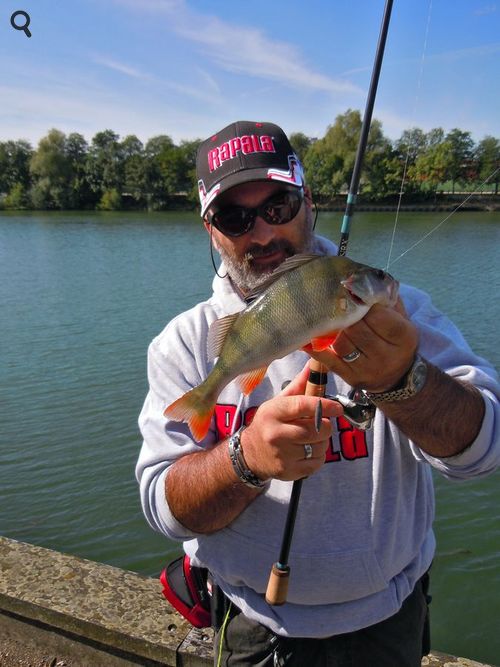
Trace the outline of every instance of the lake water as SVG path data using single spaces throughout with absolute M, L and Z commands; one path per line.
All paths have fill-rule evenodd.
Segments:
M 136 420 L 146 393 L 146 346 L 171 317 L 209 295 L 212 276 L 207 237 L 195 213 L 143 214 L 0 214 L 0 534 L 154 576 L 180 547 L 155 534 L 146 524 L 140 509 L 133 469 L 141 442 Z M 438 549 L 432 576 L 433 648 L 500 664 L 500 568 L 499 473 L 481 481 L 454 484 L 436 477 Z M 500 253 L 500 213 L 457 213 L 429 238 L 389 268 L 395 277 L 429 291 L 435 303 L 459 325 L 472 347 L 499 367 L 498 308 Z M 354 259 L 385 267 L 395 214 L 358 213 L 354 220 L 349 252 Z M 401 214 L 392 258 L 396 257 L 445 218 L 446 214 Z M 337 241 L 341 214 L 322 213 L 318 225 L 319 232 Z

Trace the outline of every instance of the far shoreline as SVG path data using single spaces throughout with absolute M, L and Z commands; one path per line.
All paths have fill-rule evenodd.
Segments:
M 427 200 L 420 199 L 411 201 L 403 200 L 399 206 L 397 196 L 378 201 L 371 201 L 359 195 L 355 208 L 356 212 L 428 212 L 450 212 L 456 210 L 474 212 L 491 212 L 500 211 L 500 194 L 474 194 L 463 192 L 452 194 L 439 194 Z M 151 213 L 194 212 L 198 211 L 198 206 L 193 205 L 192 201 L 182 195 L 177 195 L 174 201 L 158 209 L 149 209 L 145 207 L 124 206 L 120 208 L 108 209 L 64 209 L 4 208 L 0 207 L 0 213 Z M 345 210 L 346 202 L 346 194 L 333 198 L 327 199 L 320 196 L 314 199 L 319 212 L 337 212 Z

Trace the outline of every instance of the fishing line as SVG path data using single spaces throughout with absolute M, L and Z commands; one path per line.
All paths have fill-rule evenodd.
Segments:
M 240 396 L 234 416 L 233 420 L 230 434 L 231 436 L 235 434 L 236 428 L 237 420 L 241 412 L 242 408 L 243 401 L 245 396 L 242 392 Z
M 213 252 L 212 231 L 212 226 L 210 223 L 210 239 L 209 237 L 210 253 L 211 259 L 214 270 L 217 276 L 222 279 L 226 278 L 228 274 L 226 270 L 226 275 L 222 276 L 220 275 L 216 266 L 214 257 Z
M 419 240 L 402 253 L 394 260 L 390 264 L 394 264 L 416 247 L 437 230 L 473 196 L 480 193 L 485 184 L 489 181 L 500 171 L 500 167 L 498 167 L 480 184 L 479 188 L 471 193 L 439 223 L 434 227 Z M 389 269 L 389 263 L 386 268 Z
M 217 667 L 221 667 L 222 663 L 222 653 L 223 643 L 225 635 L 226 627 L 229 620 L 231 609 L 232 611 L 232 602 L 230 602 L 221 628 L 219 646 L 217 665 Z
M 427 21 L 420 63 L 420 67 L 412 115 L 415 119 L 418 104 L 423 75 L 425 59 L 427 50 L 428 38 L 432 12 L 432 8 L 433 0 L 430 0 L 427 17 Z M 390 266 L 392 253 L 399 219 L 399 217 L 406 178 L 411 145 L 409 140 L 407 149 L 398 201 L 394 224 L 391 239 L 386 269 Z

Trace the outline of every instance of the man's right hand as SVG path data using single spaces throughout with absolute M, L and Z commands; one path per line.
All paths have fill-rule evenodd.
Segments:
M 259 406 L 251 423 L 241 434 L 241 447 L 248 467 L 258 478 L 264 480 L 274 478 L 284 481 L 291 481 L 310 476 L 322 466 L 332 431 L 330 418 L 342 415 L 343 410 L 339 403 L 328 399 L 304 395 L 309 372 L 307 365 L 282 392 Z M 316 430 L 315 417 L 319 399 L 321 399 L 323 416 L 319 432 Z M 312 445 L 312 458 L 305 459 L 304 444 Z

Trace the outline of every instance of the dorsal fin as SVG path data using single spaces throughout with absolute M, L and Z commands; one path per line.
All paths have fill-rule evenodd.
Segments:
M 291 256 L 285 260 L 275 269 L 261 285 L 249 294 L 247 295 L 246 300 L 250 301 L 257 297 L 274 283 L 279 278 L 284 274 L 301 266 L 311 261 L 324 257 L 323 255 L 302 253 Z
M 219 356 L 224 342 L 228 333 L 234 322 L 240 314 L 240 311 L 223 317 L 213 322 L 210 326 L 207 339 L 207 352 L 208 360 L 210 361 Z

